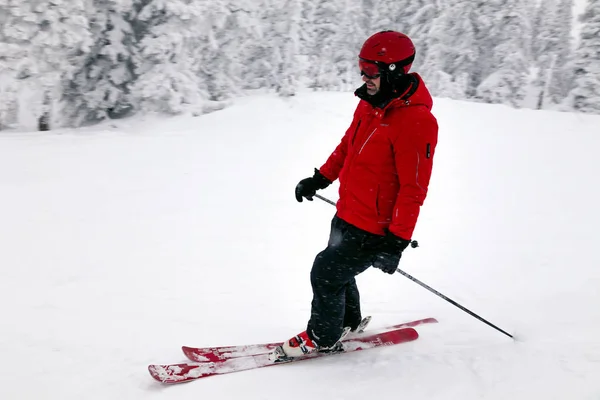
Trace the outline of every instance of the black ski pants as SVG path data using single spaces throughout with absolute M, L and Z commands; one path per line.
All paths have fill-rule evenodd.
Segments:
M 311 272 L 311 282 L 313 294 L 311 317 L 308 323 L 307 330 L 309 337 L 322 347 L 329 347 L 339 340 L 344 328 L 348 326 L 354 329 L 358 326 L 361 320 L 360 297 L 355 277 L 371 266 L 384 238 L 357 228 L 336 216 L 332 219 L 331 230 L 327 248 L 316 256 Z

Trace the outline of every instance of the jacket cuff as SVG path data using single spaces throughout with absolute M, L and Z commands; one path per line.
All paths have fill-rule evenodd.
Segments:
M 316 168 L 315 167 L 314 177 L 313 175 L 314 182 L 318 185 L 319 189 L 323 189 L 329 186 L 332 182 L 332 181 L 327 178 Z

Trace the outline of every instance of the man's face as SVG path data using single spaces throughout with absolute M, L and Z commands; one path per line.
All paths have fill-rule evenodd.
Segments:
M 363 82 L 365 82 L 368 94 L 372 96 L 378 92 L 380 88 L 381 77 L 381 72 L 378 65 L 374 62 L 367 60 L 359 58 L 359 68 L 361 72 Z
M 375 78 L 371 78 L 364 75 L 363 75 L 362 79 L 366 84 L 367 92 L 370 96 L 374 95 L 379 91 L 381 78 L 379 77 Z

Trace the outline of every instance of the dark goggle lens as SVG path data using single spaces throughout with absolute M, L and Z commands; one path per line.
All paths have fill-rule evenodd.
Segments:
M 365 76 L 370 79 L 375 79 L 380 77 L 381 73 L 378 65 L 372 62 L 366 60 L 360 59 L 359 60 L 359 67 L 362 76 Z

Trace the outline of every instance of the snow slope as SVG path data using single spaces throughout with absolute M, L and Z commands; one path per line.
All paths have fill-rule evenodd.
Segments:
M 600 191 L 597 186 L 600 163 L 596 156 L 600 143 L 600 117 L 529 110 L 437 99 L 434 110 L 442 128 L 430 191 L 415 234 L 422 247 L 406 252 L 400 267 L 521 339 L 515 343 L 398 274 L 392 277 L 371 269 L 359 277 L 364 313 L 373 315 L 373 327 L 433 316 L 441 323 L 418 328 L 422 338 L 406 345 L 212 378 L 180 386 L 164 387 L 150 379 L 146 364 L 184 361 L 179 346 L 230 344 L 283 340 L 305 328 L 311 297 L 308 275 L 314 255 L 325 246 L 333 207 L 321 201 L 296 203 L 292 192 L 298 180 L 307 176 L 328 157 L 349 123 L 357 100 L 350 93 L 306 93 L 288 100 L 265 96 L 240 99 L 233 107 L 197 118 L 139 118 L 101 127 L 40 133 L 0 133 L 0 399 L 339 399 L 600 399 L 600 256 L 597 249 Z M 337 197 L 335 184 L 322 193 L 332 199 Z

